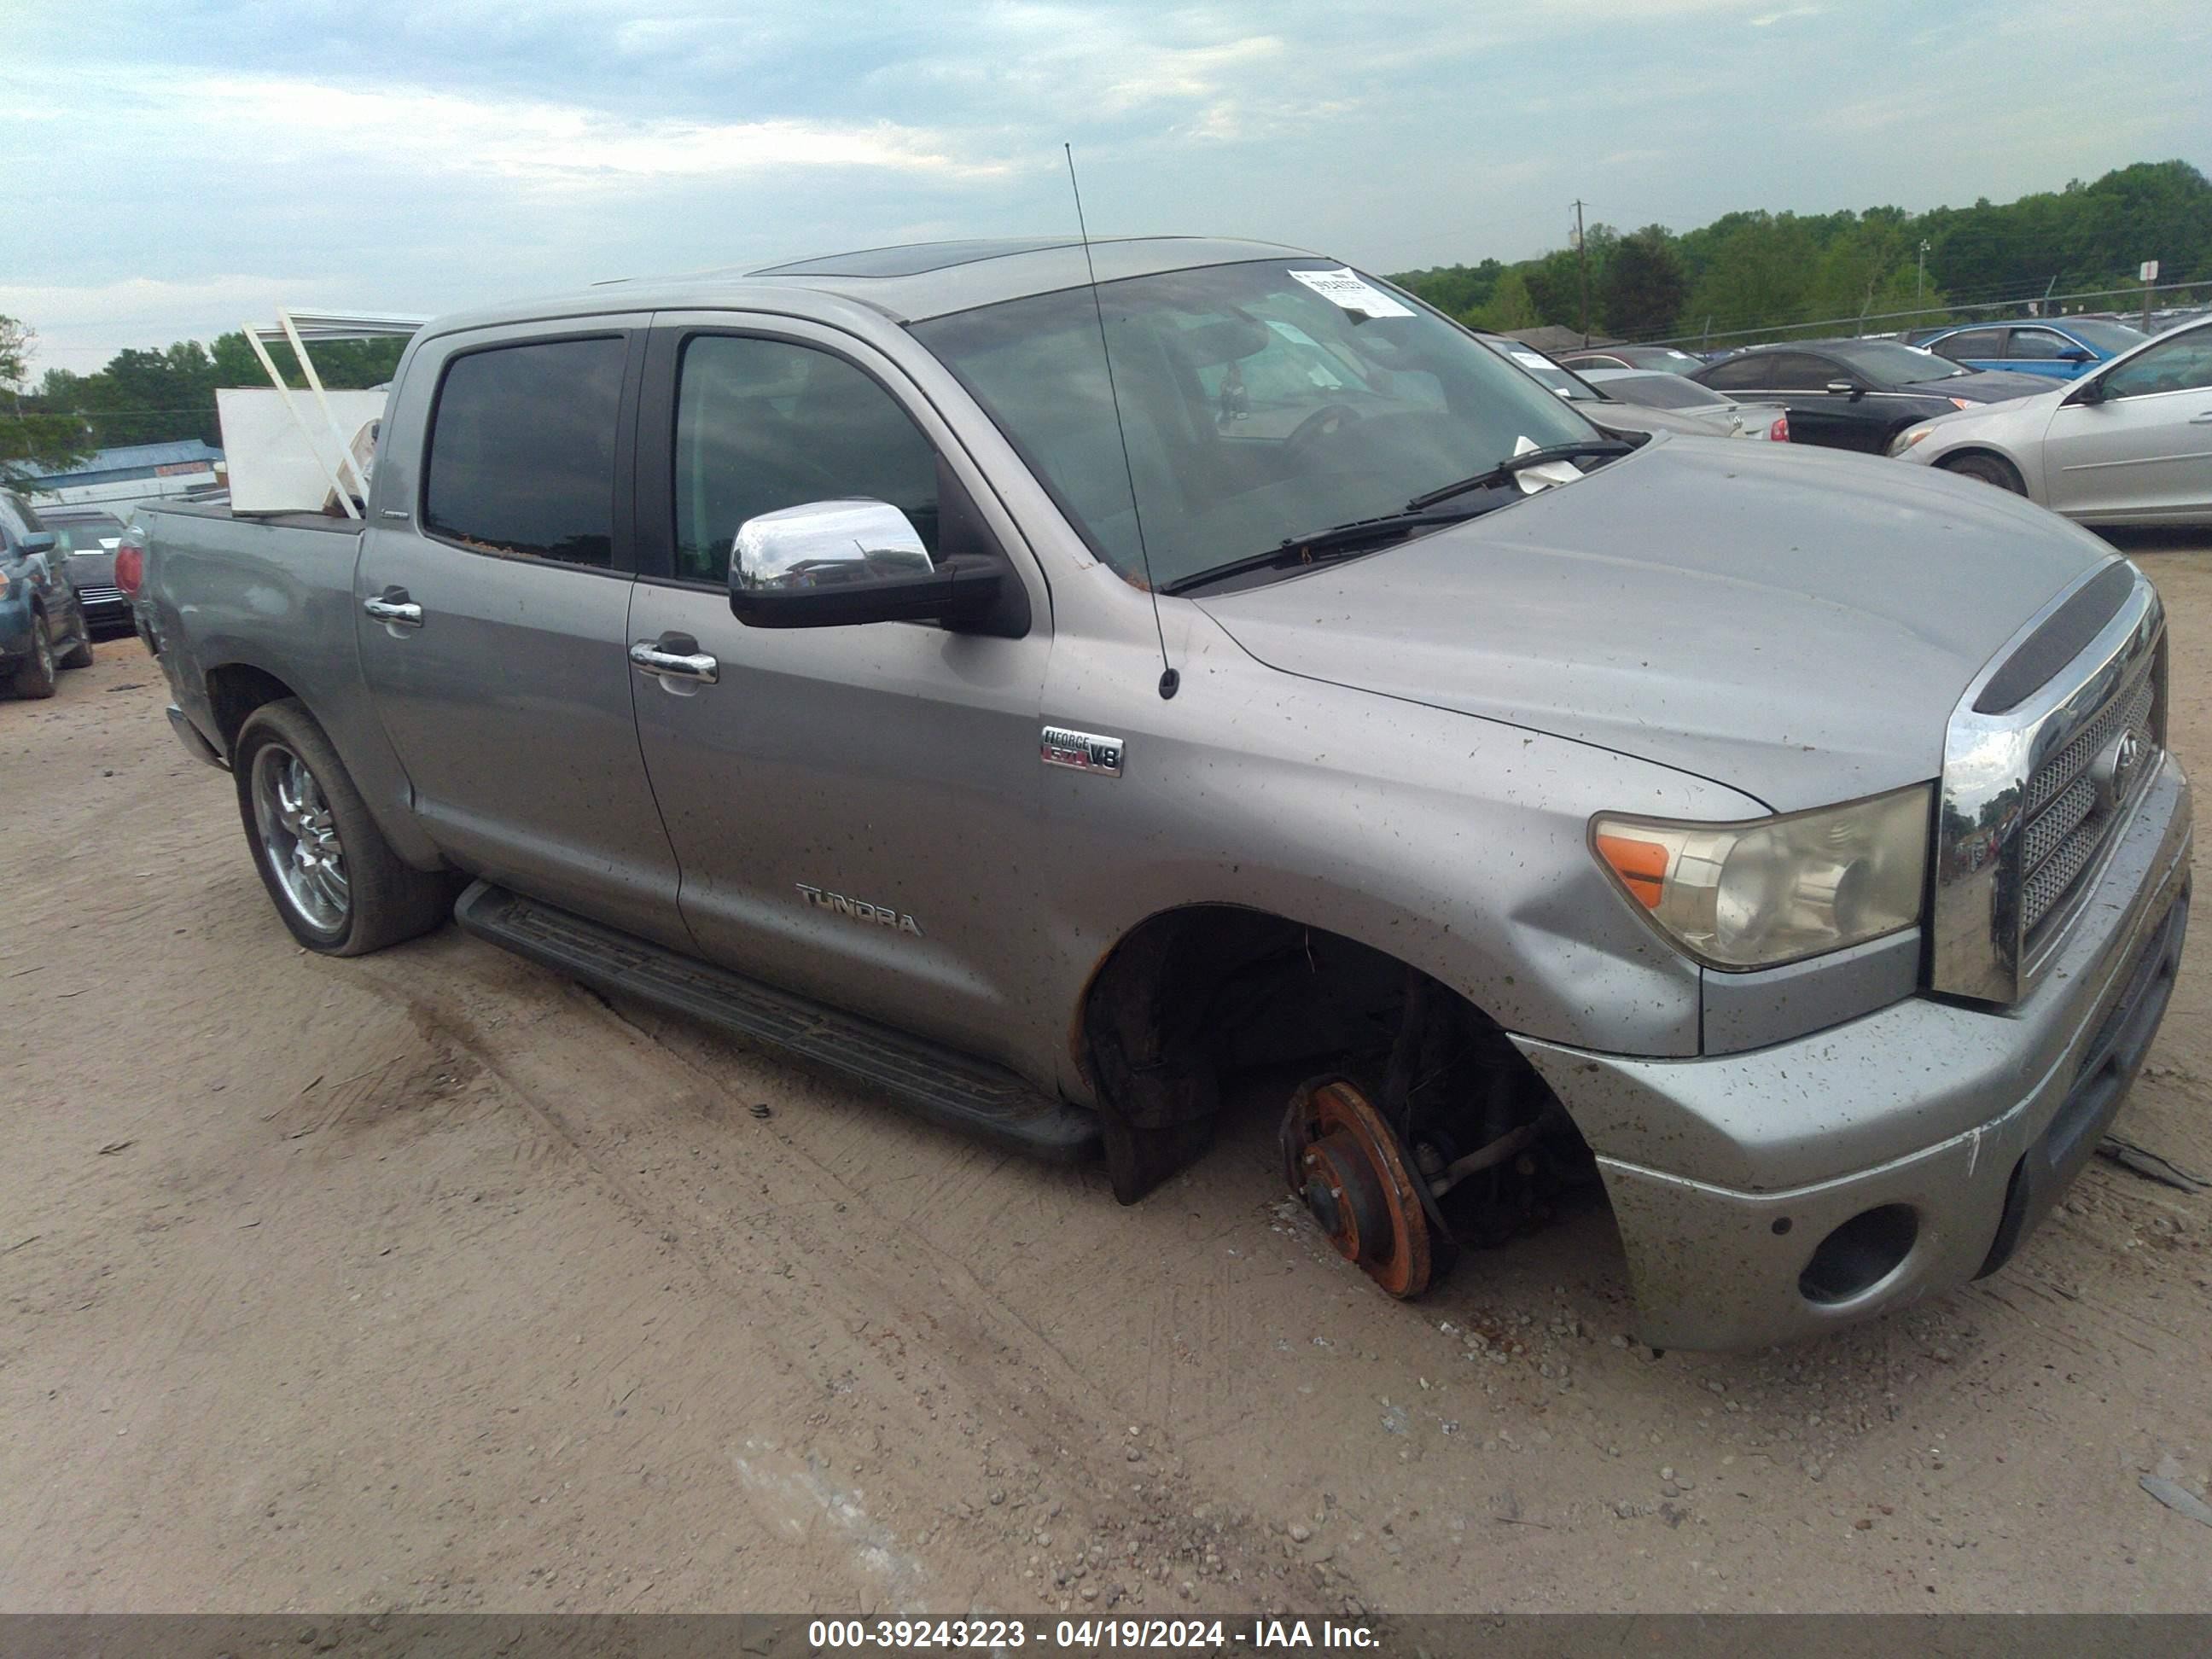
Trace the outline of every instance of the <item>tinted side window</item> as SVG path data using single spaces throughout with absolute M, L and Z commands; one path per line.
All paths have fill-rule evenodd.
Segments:
M 24 516 L 17 511 L 15 497 L 0 495 L 0 544 L 11 548 L 19 544 L 25 534 L 28 533 Z
M 1769 354 L 1755 354 L 1724 361 L 1714 366 L 1701 377 L 1702 383 L 1713 389 L 1727 392 L 1759 389 L 1769 386 L 1772 358 Z
M 2072 343 L 2050 330 L 2015 328 L 2011 332 L 2008 357 L 2013 360 L 2057 360 Z
M 2002 331 L 1996 329 L 1978 329 L 1962 331 L 1931 343 L 1929 349 L 1948 359 L 1961 362 L 1971 358 L 1994 359 L 2001 356 Z
M 815 348 L 763 338 L 702 335 L 685 343 L 679 371 L 673 482 L 676 507 L 675 575 L 690 580 L 725 581 L 733 539 L 744 521 L 765 513 L 817 501 L 857 498 L 882 501 L 903 511 L 933 556 L 939 551 L 936 451 L 903 409 L 882 386 L 848 361 Z
M 2212 388 L 2212 329 L 2199 329 L 2142 353 L 2106 376 L 2103 387 L 2107 396 L 2113 398 Z
M 620 337 L 535 343 L 469 353 L 451 362 L 438 394 L 427 466 L 425 528 L 473 548 L 603 568 L 611 565 L 614 476 L 619 404 L 628 344 Z
M 1831 380 L 1854 379 L 1851 374 L 1842 366 L 1804 352 L 1779 352 L 1773 354 L 1775 387 L 1796 390 L 1817 390 L 1824 388 Z

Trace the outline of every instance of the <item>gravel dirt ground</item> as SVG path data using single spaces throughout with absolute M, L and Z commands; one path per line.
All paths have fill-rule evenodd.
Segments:
M 45 703 L 0 702 L 0 1607 L 13 1610 L 894 1610 L 2188 1609 L 2212 1608 L 2212 1528 L 2155 1502 L 2137 1481 L 2160 1474 L 2201 1494 L 2212 1468 L 2212 1205 L 2098 1162 L 2019 1258 L 1994 1279 L 1826 1341 L 1733 1356 L 1651 1354 L 1630 1342 L 1622 1261 L 1601 1209 L 1462 1265 L 1425 1302 L 1394 1304 L 1327 1251 L 1279 1194 L 1269 1123 L 1256 1114 L 1206 1161 L 1133 1210 L 1115 1206 L 1099 1171 L 1040 1169 L 909 1121 L 867 1096 L 578 988 L 448 930 L 378 957 L 337 962 L 300 952 L 277 922 L 246 859 L 228 781 L 185 758 L 166 727 L 157 665 L 125 638 Z M 2165 1030 L 2120 1127 L 2184 1165 L 2212 1170 L 2212 927 L 2199 927 Z M 2212 549 L 2171 538 L 2130 544 L 2172 607 L 2175 748 L 2201 771 L 2212 754 Z

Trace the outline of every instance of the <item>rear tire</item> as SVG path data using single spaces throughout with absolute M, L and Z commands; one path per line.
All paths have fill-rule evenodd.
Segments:
M 89 624 L 80 618 L 80 627 L 82 630 L 78 643 L 68 653 L 58 659 L 58 666 L 64 670 L 77 670 L 93 666 L 96 659 L 89 632 Z
M 450 915 L 453 883 L 446 873 L 418 871 L 399 859 L 381 833 L 325 734 L 295 698 L 265 703 L 247 718 L 233 748 L 232 762 L 243 827 L 256 865 L 282 921 L 303 947 L 330 956 L 355 956 L 376 951 L 432 930 Z
M 17 670 L 10 683 L 15 696 L 33 701 L 54 697 L 57 688 L 57 664 L 52 647 L 49 622 L 42 612 L 33 614 L 32 648 L 28 658 Z
M 2025 495 L 2024 483 L 2015 468 L 2001 458 L 1985 453 L 1967 453 L 1947 459 L 1939 464 L 1942 469 L 1961 477 L 1972 478 L 2015 495 Z

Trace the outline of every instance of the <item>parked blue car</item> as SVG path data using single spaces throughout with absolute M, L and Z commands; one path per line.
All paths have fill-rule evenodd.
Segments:
M 48 698 L 55 695 L 57 670 L 90 666 L 95 659 L 88 630 L 64 556 L 57 551 L 57 538 L 19 495 L 0 489 L 0 683 L 24 698 Z
M 2069 380 L 2145 342 L 2148 337 L 2127 325 L 2100 319 L 2063 319 L 1958 326 L 1923 335 L 1914 343 L 1973 369 L 2034 374 L 2061 380 Z

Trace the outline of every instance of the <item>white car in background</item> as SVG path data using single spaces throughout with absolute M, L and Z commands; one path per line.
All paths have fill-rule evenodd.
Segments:
M 1756 419 L 1753 411 L 1736 409 L 1730 399 L 1680 377 L 1656 373 L 1637 374 L 1639 382 L 1680 380 L 1697 406 L 1684 410 L 1660 401 L 1648 391 L 1637 397 L 1617 386 L 1601 387 L 1592 383 L 1599 377 L 1571 371 L 1536 349 L 1507 337 L 1475 331 L 1476 337 L 1604 428 L 1646 432 L 1668 431 L 1703 436 L 1788 439 L 1787 416 L 1779 410 Z M 1680 396 L 1661 387 L 1658 397 Z
M 1609 398 L 1643 407 L 1668 410 L 1709 422 L 1717 435 L 1787 441 L 1787 416 L 1771 409 L 1744 405 L 1680 374 L 1655 370 L 1584 368 L 1575 371 L 1587 382 L 1600 388 Z
M 2212 316 L 2161 335 L 2048 392 L 1966 410 L 1910 427 L 1891 446 L 1892 457 L 1978 478 L 2085 523 L 2114 525 L 2212 522 Z

